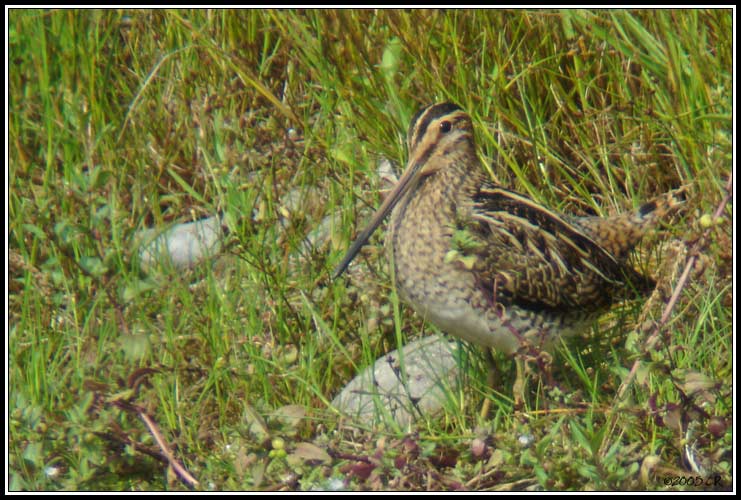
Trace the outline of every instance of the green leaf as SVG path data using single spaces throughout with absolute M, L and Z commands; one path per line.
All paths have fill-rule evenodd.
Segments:
M 107 269 L 99 257 L 85 256 L 81 257 L 79 262 L 82 268 L 86 270 L 90 275 L 95 276 L 100 276 L 106 273 Z

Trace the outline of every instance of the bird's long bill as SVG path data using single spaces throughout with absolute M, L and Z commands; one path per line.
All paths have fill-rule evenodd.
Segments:
M 332 279 L 338 278 L 345 270 L 350 263 L 360 250 L 367 242 L 373 233 L 394 207 L 415 184 L 419 177 L 420 168 L 423 163 L 416 163 L 408 167 L 397 184 L 393 192 L 385 199 L 380 208 L 376 211 L 367 227 L 361 233 L 353 243 L 338 266 L 333 271 Z

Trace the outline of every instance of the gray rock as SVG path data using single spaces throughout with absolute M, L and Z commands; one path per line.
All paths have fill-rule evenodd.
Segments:
M 178 224 L 164 230 L 160 229 L 148 229 L 141 232 L 136 238 L 140 243 L 139 255 L 142 269 L 146 272 L 162 265 L 170 265 L 177 269 L 189 269 L 201 262 L 218 254 L 221 250 L 224 236 L 219 216 L 213 216 L 208 218 L 188 223 Z
M 346 385 L 333 401 L 332 405 L 341 412 L 352 419 L 370 425 L 379 423 L 396 424 L 401 427 L 407 426 L 422 416 L 433 416 L 442 409 L 448 396 L 453 393 L 459 376 L 457 358 L 458 344 L 439 335 L 435 335 L 416 340 L 403 347 L 401 357 L 398 350 L 385 355 Z

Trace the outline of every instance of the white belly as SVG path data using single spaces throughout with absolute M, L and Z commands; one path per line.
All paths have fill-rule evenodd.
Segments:
M 427 320 L 432 323 L 445 333 L 459 337 L 464 340 L 483 347 L 493 348 L 510 355 L 516 352 L 520 346 L 520 342 L 510 329 L 495 317 L 493 321 L 487 318 L 464 302 L 453 308 L 449 303 L 439 307 L 419 307 L 415 304 L 415 310 Z

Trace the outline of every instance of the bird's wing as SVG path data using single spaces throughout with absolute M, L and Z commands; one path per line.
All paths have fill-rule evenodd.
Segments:
M 532 309 L 568 310 L 578 308 L 597 310 L 609 305 L 616 297 L 636 295 L 651 286 L 651 282 L 625 263 L 617 259 L 583 232 L 560 216 L 521 195 L 497 186 L 484 185 L 474 198 L 473 215 L 458 220 L 453 237 L 453 248 L 449 254 L 450 260 L 459 260 L 460 264 L 472 269 L 483 287 L 492 294 L 493 300 L 502 303 L 514 303 Z

